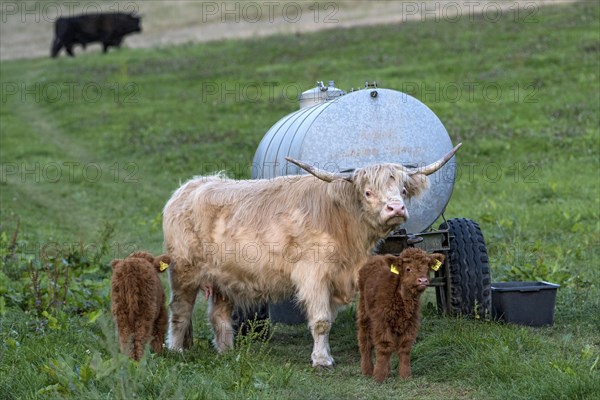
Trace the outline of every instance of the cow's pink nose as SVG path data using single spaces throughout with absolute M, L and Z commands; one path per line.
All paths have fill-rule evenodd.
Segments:
M 404 204 L 400 203 L 388 203 L 386 207 L 386 210 L 389 216 L 394 216 L 406 217 L 406 208 Z
M 417 282 L 419 286 L 426 285 L 428 285 L 429 281 L 428 282 L 428 278 L 420 277 L 422 278 L 418 278 Z

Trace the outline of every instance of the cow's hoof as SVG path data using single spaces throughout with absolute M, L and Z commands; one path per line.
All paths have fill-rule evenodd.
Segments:
M 333 364 L 328 366 L 320 365 L 313 365 L 314 368 L 318 370 L 325 370 L 330 371 L 334 370 L 335 364 Z
M 329 356 L 329 357 L 324 358 L 312 361 L 312 365 L 314 368 L 323 369 L 333 369 L 335 365 L 333 358 Z
M 185 351 L 184 350 L 183 348 L 171 348 L 167 346 L 166 345 L 165 349 L 170 352 L 175 353 L 181 354 Z

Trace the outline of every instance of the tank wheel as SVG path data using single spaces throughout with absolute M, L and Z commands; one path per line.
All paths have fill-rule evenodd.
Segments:
M 450 291 L 442 289 L 436 291 L 438 306 L 453 315 L 473 316 L 478 319 L 482 318 L 487 319 L 491 318 L 491 276 L 488 256 L 484 238 L 478 223 L 464 218 L 448 219 L 448 221 L 440 225 L 440 229 L 448 229 L 450 238 L 450 249 L 448 255 L 448 271 L 450 275 Z

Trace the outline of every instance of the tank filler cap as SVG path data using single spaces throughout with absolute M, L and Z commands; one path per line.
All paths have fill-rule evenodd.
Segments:
M 300 109 L 324 102 L 329 101 L 346 94 L 342 89 L 336 88 L 333 80 L 329 80 L 327 87 L 323 81 L 316 81 L 316 87 L 303 92 L 299 97 Z

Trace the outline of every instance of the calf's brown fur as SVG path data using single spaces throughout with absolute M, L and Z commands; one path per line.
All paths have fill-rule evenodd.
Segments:
M 373 376 L 374 380 L 380 383 L 386 379 L 390 372 L 390 360 L 392 352 L 397 352 L 399 359 L 399 378 L 411 378 L 410 351 L 419 330 L 420 297 L 429 283 L 428 276 L 429 269 L 444 261 L 444 255 L 436 253 L 430 255 L 424 251 L 416 248 L 407 248 L 399 255 L 372 256 L 359 271 L 359 285 L 360 295 L 358 311 L 358 338 L 361 357 L 361 370 L 364 375 Z M 374 347 L 377 361 L 373 367 L 372 353 Z
M 112 292 L 111 296 L 112 312 L 117 326 L 121 351 L 138 362 L 142 358 L 145 344 L 150 341 L 154 353 L 161 353 L 167 327 L 168 317 L 165 306 L 165 297 L 163 288 L 158 275 L 161 271 L 161 263 L 171 264 L 170 256 L 164 255 L 155 258 L 151 254 L 144 252 L 135 252 L 124 259 L 117 259 L 112 261 Z

